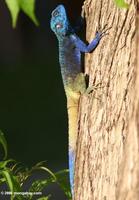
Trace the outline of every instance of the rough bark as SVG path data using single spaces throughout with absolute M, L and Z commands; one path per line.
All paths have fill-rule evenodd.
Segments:
M 136 59 L 136 55 L 139 56 L 137 45 L 139 43 L 138 39 L 138 35 L 135 30 L 137 19 L 136 0 L 131 0 L 127 1 L 130 5 L 129 9 L 118 9 L 113 0 L 86 0 L 84 3 L 84 9 L 86 17 L 87 29 L 87 40 L 90 41 L 94 35 L 98 26 L 102 27 L 106 24 L 113 27 L 109 30 L 109 34 L 104 37 L 97 48 L 94 52 L 85 56 L 85 71 L 89 76 L 89 85 L 94 86 L 94 90 L 89 96 L 83 95 L 80 104 L 79 129 L 78 138 L 76 164 L 75 181 L 75 193 L 74 200 L 126 200 L 134 200 L 139 199 L 139 64 Z

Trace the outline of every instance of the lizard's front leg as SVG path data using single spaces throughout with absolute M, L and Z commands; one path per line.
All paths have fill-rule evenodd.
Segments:
M 74 41 L 76 48 L 78 48 L 80 52 L 86 53 L 90 53 L 91 52 L 97 47 L 99 43 L 102 38 L 103 37 L 109 33 L 105 33 L 112 27 L 110 27 L 106 29 L 105 30 L 106 25 L 104 28 L 104 29 L 97 31 L 95 35 L 95 37 L 87 46 L 82 40 L 81 41 L 79 37 L 75 37 L 74 35 Z

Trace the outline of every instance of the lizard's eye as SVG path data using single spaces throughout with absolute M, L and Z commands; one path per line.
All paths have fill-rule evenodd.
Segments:
M 56 28 L 58 29 L 63 28 L 63 25 L 61 23 L 57 23 L 59 24 L 56 24 Z
M 59 12 L 56 10 L 52 12 L 52 16 L 56 17 L 57 16 L 59 15 Z

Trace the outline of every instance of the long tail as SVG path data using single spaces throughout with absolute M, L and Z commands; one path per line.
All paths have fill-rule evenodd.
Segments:
M 78 129 L 78 109 L 79 99 L 80 95 L 79 94 L 74 92 L 73 94 L 67 95 L 67 101 L 68 117 L 69 133 L 69 165 L 70 183 L 72 195 L 73 195 L 74 185 L 74 171 L 75 161 L 76 145 Z

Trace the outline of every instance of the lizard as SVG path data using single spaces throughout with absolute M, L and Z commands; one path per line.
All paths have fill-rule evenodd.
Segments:
M 64 88 L 67 100 L 68 123 L 69 135 L 69 177 L 72 195 L 73 195 L 74 185 L 74 169 L 76 153 L 76 145 L 78 129 L 78 116 L 79 102 L 81 94 L 85 93 L 86 89 L 86 86 L 85 75 L 82 71 L 81 62 L 81 53 L 90 53 L 96 48 L 100 41 L 106 31 L 97 31 L 94 39 L 87 45 L 79 38 L 74 30 L 71 26 L 68 19 L 64 5 L 60 4 L 52 11 L 51 16 L 50 25 L 51 29 L 55 34 L 58 40 L 59 48 L 59 60 Z

